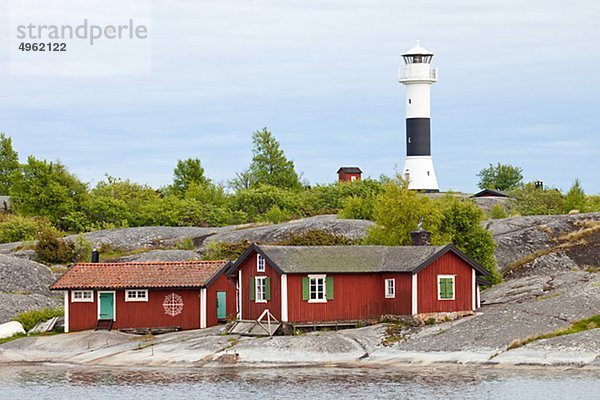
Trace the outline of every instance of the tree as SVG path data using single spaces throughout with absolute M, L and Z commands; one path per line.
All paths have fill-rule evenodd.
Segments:
M 298 190 L 302 188 L 299 177 L 294 168 L 294 163 L 286 158 L 283 151 L 280 147 L 279 143 L 268 129 L 264 128 L 260 131 L 253 132 L 253 158 L 250 167 L 252 181 L 251 186 L 269 185 L 277 187 Z
M 201 165 L 201 161 L 198 159 L 192 159 L 190 158 L 185 160 L 178 160 L 176 168 L 174 170 L 174 175 L 172 187 L 175 192 L 179 194 L 182 194 L 186 192 L 192 184 L 205 185 L 210 181 L 204 176 L 204 169 Z
M 20 170 L 20 166 L 17 152 L 13 150 L 12 144 L 12 140 L 10 137 L 6 137 L 4 133 L 0 133 L 0 195 L 8 195 L 11 187 L 17 177 Z
M 443 242 L 438 244 L 443 244 L 450 242 L 457 246 L 460 250 L 471 257 L 491 273 L 491 281 L 498 284 L 502 279 L 501 275 L 497 272 L 496 261 L 494 255 L 495 243 L 491 234 L 481 225 L 481 221 L 485 218 L 485 214 L 481 208 L 471 201 L 462 199 L 448 195 L 436 201 L 435 206 L 442 212 L 442 220 L 438 237 L 442 238 Z
M 365 243 L 369 244 L 390 245 L 411 245 L 410 232 L 418 228 L 420 217 L 424 218 L 423 228 L 432 232 L 432 240 L 438 236 L 442 218 L 441 214 L 438 209 L 434 208 L 432 202 L 429 198 L 408 189 L 405 182 L 388 182 L 384 186 L 383 193 L 378 196 L 374 208 L 374 219 L 376 224 L 370 229 Z
M 576 179 L 570 189 L 565 196 L 563 209 L 566 214 L 572 210 L 577 210 L 581 212 L 586 212 L 587 206 L 587 201 L 585 193 L 580 183 L 579 179 Z
M 49 162 L 30 156 L 26 164 L 22 165 L 22 175 L 17 178 L 10 189 L 11 205 L 20 215 L 46 217 L 57 227 L 64 230 L 80 231 L 86 229 L 87 221 L 82 207 L 88 195 L 87 185 L 81 182 L 62 165 L 58 162 Z
M 477 175 L 480 179 L 478 186 L 480 189 L 509 190 L 515 188 L 520 184 L 523 178 L 522 173 L 522 168 L 500 163 L 494 166 L 490 163 L 488 167 L 481 170 Z
M 366 244 L 391 245 L 411 245 L 410 232 L 417 228 L 420 218 L 423 217 L 423 228 L 432 233 L 431 242 L 438 245 L 452 243 L 479 263 L 491 273 L 491 278 L 494 283 L 501 281 L 501 277 L 496 270 L 496 264 L 494 256 L 494 242 L 490 233 L 483 228 L 480 223 L 484 216 L 483 211 L 476 205 L 469 201 L 464 201 L 452 196 L 447 196 L 434 202 L 427 196 L 408 190 L 405 181 L 386 183 L 382 194 L 377 197 L 374 209 L 375 225 L 371 227 L 365 240 Z

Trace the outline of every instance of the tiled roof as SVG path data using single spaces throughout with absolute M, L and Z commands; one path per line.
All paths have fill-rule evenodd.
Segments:
M 88 263 L 76 264 L 61 276 L 49 289 L 53 290 L 78 289 L 157 288 L 167 288 L 204 287 L 214 277 L 228 265 L 229 261 L 196 261 L 170 262 L 139 262 L 117 263 Z

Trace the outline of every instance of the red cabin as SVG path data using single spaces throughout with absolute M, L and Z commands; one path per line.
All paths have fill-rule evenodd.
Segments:
M 338 171 L 337 170 L 338 177 L 338 181 L 341 182 L 350 182 L 358 180 L 360 180 L 362 172 L 360 168 L 356 167 L 340 167 Z
M 109 322 L 108 327 L 117 329 L 134 328 L 162 328 L 167 327 L 188 330 L 208 327 L 235 315 L 236 307 L 235 287 L 225 273 L 232 263 L 225 261 L 186 261 L 180 262 L 83 263 L 75 265 L 65 272 L 49 289 L 64 291 L 65 332 L 93 329 L 99 326 L 99 322 Z
M 313 322 L 352 321 L 372 319 L 378 319 L 383 315 L 399 315 L 426 316 L 432 314 L 454 312 L 471 313 L 479 307 L 479 296 L 476 275 L 488 276 L 487 271 L 454 246 L 267 246 L 253 244 L 233 265 L 229 272 L 230 278 L 237 280 L 238 298 L 238 320 L 256 320 L 267 308 L 277 320 L 290 323 Z

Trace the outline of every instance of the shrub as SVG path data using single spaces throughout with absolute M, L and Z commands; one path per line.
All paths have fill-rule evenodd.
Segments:
M 375 204 L 375 198 L 371 196 L 364 198 L 356 197 L 352 196 L 347 199 L 344 205 L 344 207 L 339 213 L 340 218 L 355 219 L 371 220 L 373 219 Z
M 54 264 L 56 263 L 61 264 L 73 262 L 75 259 L 75 246 L 73 242 L 67 241 L 59 238 L 58 233 L 53 229 L 48 228 L 41 231 L 37 238 L 38 241 L 35 246 L 35 250 L 39 260 L 43 262 Z
M 291 220 L 291 213 L 285 211 L 280 209 L 277 205 L 273 205 L 269 210 L 269 211 L 262 216 L 262 219 L 266 221 L 266 222 L 270 222 L 276 224 L 286 221 Z
M 194 250 L 195 246 L 194 248 L 193 240 L 190 238 L 186 238 L 181 240 L 176 243 L 176 248 L 179 250 Z
M 203 258 L 205 260 L 235 260 L 241 256 L 244 251 L 251 245 L 246 239 L 244 241 L 232 243 L 233 242 L 219 242 L 213 241 L 209 242 L 206 248 Z
M 19 314 L 14 320 L 20 322 L 26 332 L 32 329 L 37 323 L 46 321 L 54 317 L 59 317 L 64 315 L 64 311 L 63 308 L 45 308 L 41 309 L 33 310 Z
M 514 199 L 511 205 L 511 209 L 517 213 L 524 216 L 531 215 L 545 215 L 562 214 L 564 207 L 564 198 L 562 194 L 558 189 L 552 188 L 546 189 L 536 188 L 534 183 L 529 183 L 513 192 Z
M 504 207 L 500 204 L 495 204 L 491 206 L 491 207 L 488 214 L 491 219 L 501 219 L 509 217 Z
M 48 227 L 49 223 L 45 220 L 40 218 L 33 218 L 10 214 L 0 214 L 0 243 L 7 243 L 12 242 L 33 240 L 42 227 Z

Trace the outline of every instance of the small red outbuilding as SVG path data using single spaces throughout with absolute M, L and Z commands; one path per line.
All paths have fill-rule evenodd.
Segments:
M 75 265 L 67 270 L 49 289 L 64 291 L 65 331 L 78 331 L 96 328 L 99 320 L 110 321 L 113 329 L 176 327 L 182 329 L 197 329 L 215 325 L 220 321 L 235 315 L 236 307 L 235 287 L 225 274 L 231 264 L 227 261 L 186 261 L 180 262 L 83 263 Z
M 228 274 L 237 281 L 238 301 L 238 320 L 256 320 L 267 308 L 277 320 L 291 323 L 312 322 L 353 321 L 379 318 L 383 315 L 410 315 L 414 316 L 453 312 L 471 312 L 478 308 L 479 296 L 476 275 L 488 275 L 487 271 L 453 245 L 437 246 L 269 246 L 254 244 L 233 264 Z

